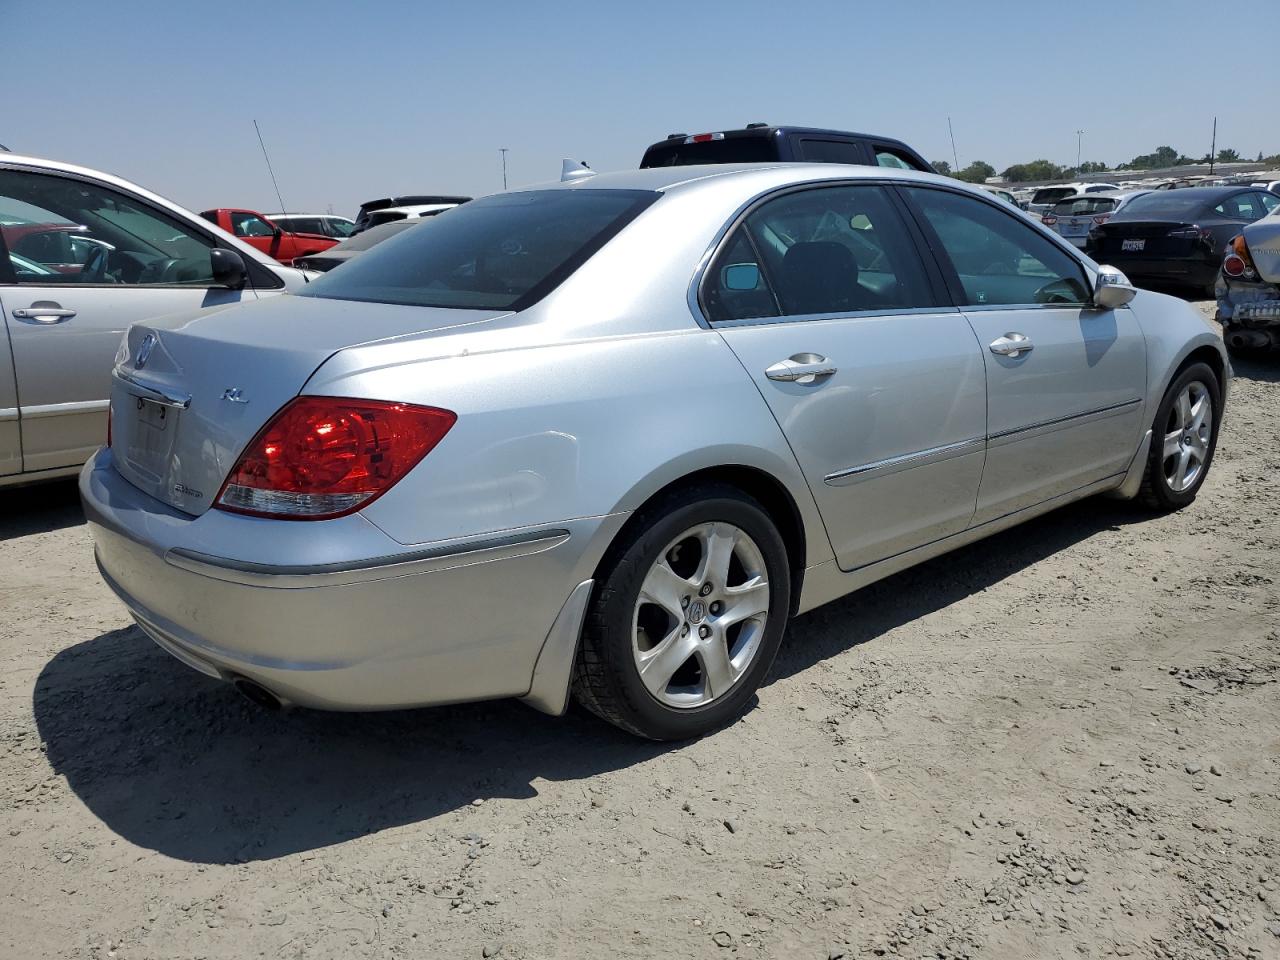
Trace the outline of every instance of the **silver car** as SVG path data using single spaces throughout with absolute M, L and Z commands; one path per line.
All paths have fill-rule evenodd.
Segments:
M 363 710 L 515 696 L 557 715 L 571 694 L 601 717 L 640 736 L 669 740 L 703 734 L 740 714 L 769 670 L 789 619 L 911 565 L 1078 499 L 1107 490 L 1166 511 L 1192 502 L 1211 464 L 1230 372 L 1222 342 L 1187 303 L 1133 287 L 988 193 L 935 175 L 849 165 L 758 165 L 645 169 L 481 198 L 389 240 L 290 298 L 133 325 L 115 367 L 113 443 L 84 468 L 80 485 L 102 573 L 148 635 L 183 662 L 266 703 Z
M 111 366 L 126 326 L 139 318 L 236 303 L 303 287 L 304 272 L 283 267 L 190 212 L 119 177 L 57 161 L 0 153 L 0 486 L 74 475 L 106 438 Z

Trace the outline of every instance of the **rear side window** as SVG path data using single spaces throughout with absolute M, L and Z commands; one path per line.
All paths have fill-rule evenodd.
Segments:
M 682 140 L 674 140 L 654 145 L 646 151 L 640 166 L 644 168 L 705 164 L 743 163 L 777 161 L 780 155 L 773 137 L 754 135 L 733 137 L 694 143 L 686 143 Z
M 778 316 L 777 303 L 744 226 L 740 226 L 712 264 L 703 287 L 703 306 L 710 321 L 721 321 Z
M 1214 207 L 1215 212 L 1229 218 L 1247 220 L 1251 221 L 1259 218 L 1264 214 L 1258 196 L 1252 193 L 1236 194 L 1226 199 L 1221 203 Z
M 764 203 L 744 221 L 766 278 L 785 317 L 873 310 L 908 309 L 935 305 L 931 287 L 911 236 L 884 188 L 870 185 L 819 188 L 789 193 Z
M 288 218 L 282 226 L 286 229 L 295 233 L 317 234 L 322 235 L 325 233 L 323 224 L 320 218 Z
M 959 279 L 966 305 L 1086 304 L 1090 300 L 1081 266 L 1076 260 L 1028 224 L 985 201 L 942 190 L 910 187 L 905 189 L 936 234 Z
M 1045 204 L 1055 204 L 1064 199 L 1075 194 L 1076 191 L 1072 188 L 1054 187 L 1056 188 L 1044 188 L 1037 191 L 1033 196 L 1031 202 L 1038 205 Z
M 900 153 L 890 148 L 879 147 L 875 151 L 876 165 L 883 167 L 899 169 L 917 169 L 916 165 L 911 162 Z
M 448 211 L 448 215 L 424 220 L 307 286 L 300 295 L 358 301 L 493 310 L 521 310 L 545 296 L 660 195 L 650 191 L 591 189 L 564 189 L 500 194 L 477 200 Z
M 811 162 L 837 163 L 865 165 L 865 154 L 862 145 L 856 142 L 815 139 L 801 139 L 800 144 L 801 159 Z

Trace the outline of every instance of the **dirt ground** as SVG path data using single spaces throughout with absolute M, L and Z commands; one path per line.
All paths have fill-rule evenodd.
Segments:
M 917 958 L 1280 957 L 1280 386 L 1280 362 L 1239 364 L 1217 459 L 1201 497 L 1185 512 L 1154 518 L 1117 501 L 1091 499 L 905 573 L 795 621 L 771 679 L 747 717 L 712 738 L 675 747 L 637 742 L 578 712 L 556 721 L 509 702 L 383 715 L 267 714 L 173 660 L 141 636 L 98 577 L 72 484 L 0 494 L 0 958 L 669 958 L 897 956 Z

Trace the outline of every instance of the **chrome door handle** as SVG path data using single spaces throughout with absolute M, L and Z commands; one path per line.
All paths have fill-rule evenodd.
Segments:
M 836 374 L 837 368 L 825 357 L 812 353 L 801 353 L 767 367 L 765 373 L 766 377 L 774 381 L 808 383 L 814 383 L 817 379 Z
M 54 324 L 64 322 L 70 319 L 76 315 L 76 311 L 62 308 L 60 304 L 50 301 L 38 301 L 26 308 L 17 308 L 13 310 L 13 316 L 17 319 L 30 323 L 45 324 Z
M 1031 340 L 1026 336 L 1020 333 L 1012 332 L 998 338 L 988 345 L 992 353 L 1003 356 L 1017 357 L 1024 353 L 1029 353 L 1034 346 Z

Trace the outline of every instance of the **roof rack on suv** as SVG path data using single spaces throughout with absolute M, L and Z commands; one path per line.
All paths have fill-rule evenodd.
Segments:
M 703 164 L 768 162 L 818 162 L 892 167 L 934 172 L 930 164 L 917 152 L 900 140 L 876 135 L 807 127 L 777 126 L 761 122 L 753 122 L 740 129 L 692 134 L 674 133 L 648 147 L 640 164 L 641 168 Z

